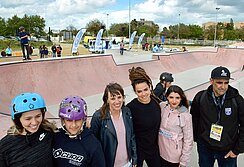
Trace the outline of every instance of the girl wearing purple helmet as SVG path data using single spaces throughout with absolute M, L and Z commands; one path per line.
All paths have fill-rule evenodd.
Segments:
M 87 115 L 87 106 L 85 101 L 81 97 L 77 96 L 68 96 L 61 101 L 59 111 L 59 116 L 61 119 L 62 128 L 59 129 L 59 132 L 54 135 L 53 150 L 54 167 L 71 167 L 75 166 L 84 167 L 105 167 L 105 163 L 104 156 L 100 143 L 89 129 L 85 127 L 85 123 Z

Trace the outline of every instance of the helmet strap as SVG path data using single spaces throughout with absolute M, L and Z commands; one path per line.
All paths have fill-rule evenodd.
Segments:
M 78 134 L 72 134 L 67 130 L 63 121 L 64 120 L 61 120 L 62 124 L 62 129 L 66 132 L 64 133 L 70 137 L 68 138 L 77 138 L 77 136 L 81 134 L 83 130 L 84 121 L 83 123 L 80 130 L 76 133 Z

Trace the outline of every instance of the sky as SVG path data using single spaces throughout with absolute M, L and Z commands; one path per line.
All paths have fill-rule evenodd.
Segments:
M 83 28 L 92 20 L 97 19 L 109 26 L 114 23 L 128 23 L 130 17 L 130 20 L 134 19 L 138 20 L 143 19 L 151 21 L 159 25 L 161 31 L 165 27 L 166 27 L 180 23 L 187 24 L 196 24 L 201 26 L 203 23 L 210 22 L 215 22 L 217 17 L 217 22 L 229 22 L 232 17 L 234 22 L 244 22 L 244 0 L 235 1 L 233 0 L 23 0 L 0 0 L 0 17 L 7 19 L 15 15 L 22 18 L 24 14 L 31 15 L 38 15 L 44 18 L 46 22 L 46 30 L 49 26 L 53 30 L 63 30 L 71 25 L 78 29 Z M 217 11 L 215 8 L 221 8 Z

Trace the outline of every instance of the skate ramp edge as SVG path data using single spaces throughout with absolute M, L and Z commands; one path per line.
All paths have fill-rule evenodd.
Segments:
M 244 61 L 244 49 L 225 49 L 221 48 L 216 51 L 197 51 L 178 53 L 173 53 L 166 56 L 164 55 L 153 55 L 154 61 L 138 62 L 134 62 L 131 64 L 118 65 L 111 54 L 83 56 L 67 57 L 48 59 L 29 61 L 31 62 L 16 62 L 0 64 L 0 71 L 3 79 L 0 80 L 0 111 L 3 113 L 9 114 L 9 106 L 13 97 L 20 93 L 24 92 L 33 91 L 41 94 L 45 99 L 48 106 L 56 105 L 60 102 L 62 98 L 68 95 L 80 95 L 84 97 L 89 97 L 101 93 L 109 82 L 118 82 L 124 87 L 131 86 L 128 77 L 128 70 L 133 66 L 140 66 L 144 68 L 152 79 L 158 81 L 158 76 L 164 71 L 172 72 L 175 76 L 179 75 L 179 84 L 186 85 L 180 82 L 187 82 L 185 81 L 180 81 L 180 78 L 190 77 L 192 75 L 184 76 L 184 71 L 200 68 L 204 66 L 209 65 L 206 71 L 207 75 L 209 75 L 212 66 L 221 65 L 235 69 L 239 69 Z M 193 83 L 186 87 L 190 89 L 200 84 Z M 200 72 L 205 70 L 199 70 Z

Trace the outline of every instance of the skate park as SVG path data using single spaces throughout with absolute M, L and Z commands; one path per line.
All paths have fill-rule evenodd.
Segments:
M 47 117 L 56 120 L 57 116 L 58 105 L 62 98 L 68 95 L 78 95 L 84 97 L 88 104 L 88 115 L 90 116 L 102 105 L 102 94 L 105 87 L 109 82 L 117 82 L 123 86 L 126 96 L 126 103 L 135 97 L 135 95 L 130 84 L 128 77 L 128 70 L 132 67 L 140 66 L 144 68 L 153 81 L 154 85 L 159 81 L 159 76 L 162 72 L 167 71 L 173 73 L 175 80 L 173 84 L 179 85 L 186 92 L 188 99 L 192 99 L 197 92 L 208 87 L 209 83 L 210 72 L 214 67 L 222 65 L 228 67 L 234 80 L 229 81 L 231 85 L 238 89 L 241 95 L 244 96 L 244 73 L 243 69 L 244 61 L 244 49 L 240 47 L 230 48 L 215 48 L 211 47 L 184 52 L 168 53 L 144 53 L 133 51 L 126 51 L 122 57 L 117 50 L 108 50 L 105 54 L 80 56 L 37 60 L 27 62 L 17 61 L 0 64 L 1 77 L 0 100 L 0 117 L 2 124 L 0 131 L 0 137 L 1 139 L 10 125 L 11 127 L 11 120 L 9 108 L 12 99 L 17 94 L 24 92 L 31 91 L 40 93 L 44 98 L 48 107 Z M 192 152 L 192 160 L 190 166 L 197 166 L 197 154 L 195 148 Z M 244 158 L 241 154 L 238 159 L 238 166 L 244 165 L 242 161 Z

